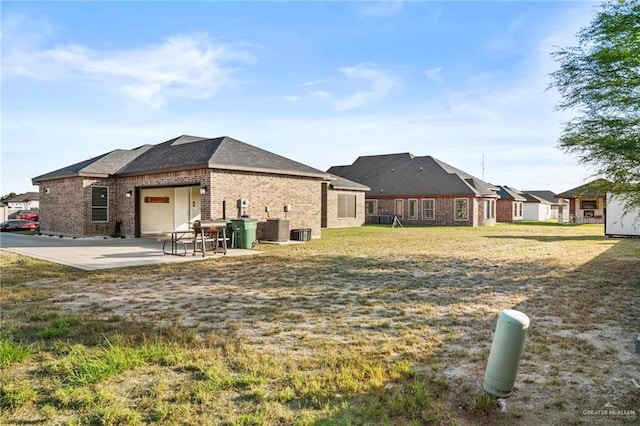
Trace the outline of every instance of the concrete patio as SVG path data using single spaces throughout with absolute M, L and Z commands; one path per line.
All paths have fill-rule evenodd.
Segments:
M 91 238 L 62 238 L 55 236 L 12 234 L 7 232 L 0 234 L 0 249 L 27 256 L 57 263 L 88 271 L 95 270 L 145 265 L 199 261 L 215 259 L 225 256 L 242 256 L 260 254 L 258 250 L 234 249 L 228 249 L 226 255 L 219 253 L 208 253 L 203 257 L 199 252 L 194 256 L 189 252 L 184 256 L 169 255 L 163 253 L 163 238 L 109 238 L 105 239 Z

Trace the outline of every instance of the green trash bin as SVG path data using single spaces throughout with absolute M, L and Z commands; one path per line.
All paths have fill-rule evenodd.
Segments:
M 257 223 L 257 219 L 249 218 L 243 218 L 239 219 L 233 219 L 232 222 L 234 237 L 233 235 L 234 243 L 234 248 L 251 249 L 256 239 Z

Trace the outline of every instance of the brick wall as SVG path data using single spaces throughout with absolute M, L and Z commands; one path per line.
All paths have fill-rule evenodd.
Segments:
M 474 197 L 454 196 L 439 197 L 427 196 L 400 196 L 374 197 L 366 196 L 367 200 L 377 199 L 378 215 L 388 215 L 397 216 L 403 224 L 435 225 L 458 226 L 491 226 L 495 224 L 495 219 L 484 219 L 483 200 Z M 467 198 L 468 216 L 468 220 L 455 220 L 455 199 Z M 434 199 L 434 204 L 435 218 L 432 220 L 423 219 L 423 199 Z M 410 199 L 417 200 L 417 218 L 409 218 L 408 204 Z M 403 215 L 396 215 L 396 200 L 402 200 L 403 206 Z
M 497 201 L 496 214 L 496 218 L 498 222 L 510 222 L 519 221 L 523 220 L 524 203 L 519 201 L 515 201 L 506 199 L 500 199 Z
M 83 179 L 79 178 L 70 178 L 41 182 L 39 186 L 40 202 L 40 212 L 39 216 L 40 226 L 40 231 L 45 234 L 68 235 L 83 235 L 84 231 L 84 218 Z
M 226 219 L 237 217 L 238 213 L 237 206 L 237 199 L 247 199 L 249 203 L 247 213 L 252 217 L 258 219 L 257 239 L 263 239 L 267 218 L 285 218 L 284 205 L 290 205 L 291 211 L 286 213 L 286 217 L 289 221 L 291 229 L 302 228 L 311 228 L 313 238 L 320 238 L 321 216 L 321 183 L 320 179 L 283 175 L 275 175 L 259 173 L 216 170 L 211 172 L 211 181 L 210 190 L 206 197 L 210 207 L 211 218 L 223 217 L 223 200 L 226 207 Z M 205 217 L 204 198 L 203 200 L 203 217 Z M 265 207 L 269 207 L 269 215 L 265 211 Z

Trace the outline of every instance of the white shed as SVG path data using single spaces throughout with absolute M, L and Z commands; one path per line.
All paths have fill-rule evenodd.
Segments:
M 640 237 L 640 208 L 637 208 L 631 211 L 625 213 L 624 203 L 620 198 L 612 194 L 607 194 L 607 205 L 605 215 L 605 235 L 610 237 L 617 236 Z

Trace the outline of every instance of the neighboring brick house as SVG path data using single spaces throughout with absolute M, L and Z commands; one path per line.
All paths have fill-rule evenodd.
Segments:
M 604 223 L 604 216 L 606 201 L 606 191 L 603 189 L 606 185 L 607 181 L 603 179 L 598 179 L 556 195 L 558 200 L 568 199 L 569 203 L 568 222 L 572 223 Z M 564 216 L 567 212 L 562 211 L 558 220 L 559 222 L 564 220 Z
M 500 197 L 497 201 L 496 221 L 508 223 L 518 221 L 522 221 L 524 217 L 524 204 L 527 200 L 523 194 L 517 189 L 507 186 L 497 185 L 498 190 L 497 192 Z
M 385 223 L 394 216 L 406 224 L 455 225 L 464 226 L 494 225 L 496 221 L 496 188 L 485 182 L 431 156 L 418 157 L 408 153 L 383 155 L 361 156 L 351 165 L 331 167 L 328 172 L 368 186 L 370 190 L 365 194 L 365 205 L 368 223 Z
M 122 234 L 136 237 L 161 234 L 174 229 L 183 229 L 197 219 L 230 219 L 244 214 L 258 219 L 258 239 L 263 238 L 267 214 L 264 207 L 269 207 L 271 217 L 278 217 L 286 204 L 291 207 L 287 215 L 291 228 L 311 228 L 313 238 L 320 238 L 323 184 L 330 184 L 333 178 L 327 173 L 228 137 L 206 138 L 184 135 L 156 145 L 146 145 L 130 150 L 115 150 L 97 157 L 33 178 L 33 183 L 40 186 L 41 208 L 40 224 L 42 232 L 78 236 Z M 237 204 L 240 199 L 248 200 L 248 207 L 240 211 Z

